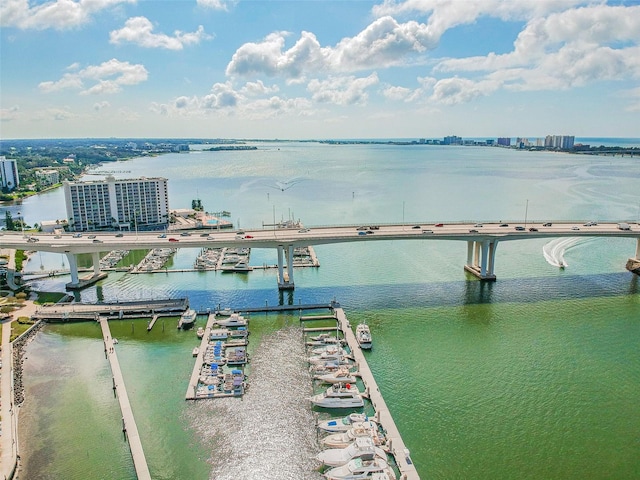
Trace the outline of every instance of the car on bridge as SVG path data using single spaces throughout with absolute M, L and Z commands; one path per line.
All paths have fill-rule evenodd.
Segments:
M 503 223 L 498 226 L 503 227 L 507 227 L 510 225 L 506 223 Z
M 589 221 L 589 222 L 584 223 L 584 226 L 590 227 L 591 226 L 597 226 L 597 222 L 593 221 Z
M 470 228 L 469 233 L 478 233 L 480 232 L 476 229 L 471 229 Z
M 73 233 L 73 238 L 80 238 L 82 237 L 82 233 L 75 233 L 74 235 Z
M 444 227 L 444 224 L 442 223 L 439 223 L 435 224 L 435 227 Z
M 103 243 L 103 241 L 99 239 L 95 238 L 91 241 L 94 243 Z
M 422 228 L 421 225 L 415 225 L 411 228 L 416 229 L 420 229 Z
M 551 227 L 552 225 L 552 223 L 551 222 L 550 222 L 543 223 L 543 226 L 546 227 Z
M 424 234 L 432 234 L 434 233 L 433 230 L 429 229 L 423 229 L 422 232 Z
M 115 237 L 120 238 L 124 236 L 124 234 L 122 233 L 117 233 L 115 236 Z
M 166 238 L 166 234 L 162 233 L 164 234 L 160 234 L 159 233 L 158 238 Z
M 299 229 L 298 233 L 307 233 L 311 230 L 308 228 L 304 228 L 300 230 Z
M 169 238 L 168 241 L 171 242 L 177 242 L 180 240 L 176 238 Z
M 530 227 L 529 230 L 531 232 L 538 232 L 538 229 L 534 227 Z
M 515 229 L 517 231 L 525 231 L 525 227 L 521 226 L 516 226 Z

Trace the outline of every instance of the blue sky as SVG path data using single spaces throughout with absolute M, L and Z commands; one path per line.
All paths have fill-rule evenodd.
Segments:
M 640 137 L 640 1 L 524 0 L 427 0 L 335 1 L 313 0 L 0 0 L 0 138 L 106 137 L 279 138 L 283 139 L 362 138 L 437 138 L 446 135 L 473 137 L 568 135 L 579 136 Z

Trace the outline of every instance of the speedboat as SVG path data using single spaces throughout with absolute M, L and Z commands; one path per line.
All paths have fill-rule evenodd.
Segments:
M 387 480 L 396 480 L 396 475 L 392 469 L 385 460 L 377 457 L 371 460 L 364 460 L 357 458 L 340 467 L 333 468 L 324 473 L 324 477 L 330 480 L 359 480 L 364 479 Z
M 342 347 L 336 344 L 329 344 L 322 346 L 317 346 L 310 351 L 314 355 L 318 355 L 324 353 L 338 353 L 346 356 L 347 352 Z
M 372 339 L 369 327 L 366 323 L 359 323 L 356 328 L 356 339 L 358 343 L 362 349 L 372 349 Z
M 325 465 L 335 467 L 344 465 L 355 458 L 359 458 L 363 460 L 373 460 L 375 457 L 386 460 L 386 452 L 380 448 L 375 446 L 373 439 L 370 437 L 357 437 L 350 445 L 345 448 L 334 448 L 325 450 L 319 453 L 316 458 Z
M 344 351 L 337 351 L 331 352 L 327 351 L 319 354 L 311 356 L 308 360 L 310 364 L 315 365 L 322 364 L 330 362 L 346 363 L 348 360 Z
M 205 331 L 203 327 L 198 327 L 197 332 L 197 337 L 201 339 L 202 338 L 203 338 Z
M 194 324 L 197 316 L 197 312 L 193 309 L 187 309 L 181 316 L 178 324 L 178 328 L 186 329 L 191 328 Z
M 219 269 L 223 272 L 237 272 L 244 273 L 252 271 L 254 269 L 244 260 L 239 260 L 232 266 L 223 266 Z
M 378 425 L 375 422 L 369 421 L 367 422 L 358 422 L 353 424 L 352 428 L 344 432 L 340 432 L 328 435 L 328 436 L 322 439 L 321 443 L 328 448 L 345 448 L 355 441 L 358 437 L 366 437 L 371 438 L 375 446 L 382 446 L 385 442 L 384 436 L 379 431 Z
M 341 418 L 326 420 L 318 423 L 317 427 L 322 430 L 329 432 L 345 432 L 352 428 L 356 423 L 367 422 L 369 421 L 369 417 L 365 414 L 359 413 L 353 413 Z
M 231 315 L 225 318 L 221 319 L 217 319 L 214 323 L 220 326 L 227 327 L 234 327 L 247 326 L 248 322 L 246 318 L 242 316 L 237 313 L 232 313 Z
M 346 366 L 342 366 L 335 371 L 322 374 L 314 375 L 313 379 L 319 380 L 325 383 L 335 384 L 336 383 L 356 383 L 356 378 L 353 372 Z
M 199 352 L 199 347 L 196 346 L 192 351 L 192 355 L 193 357 L 197 357 L 197 356 Z
M 309 400 L 316 406 L 327 408 L 355 408 L 364 406 L 364 400 L 356 385 L 347 383 L 348 384 L 335 384 L 330 386 L 325 392 L 312 396 Z

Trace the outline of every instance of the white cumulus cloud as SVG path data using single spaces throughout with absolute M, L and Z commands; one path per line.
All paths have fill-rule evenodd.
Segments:
M 80 92 L 82 95 L 97 94 L 109 94 L 116 93 L 122 90 L 122 86 L 127 85 L 135 85 L 147 80 L 148 73 L 144 66 L 140 64 L 132 64 L 114 59 L 112 59 L 99 65 L 89 66 L 74 73 L 65 73 L 61 79 L 57 81 L 52 81 L 40 82 L 39 87 L 40 91 L 44 93 L 49 93 L 65 89 L 81 89 L 85 87 L 85 82 L 95 82 L 92 86 Z
M 330 77 L 325 80 L 314 80 L 310 81 L 307 87 L 312 94 L 312 99 L 317 102 L 322 103 L 330 103 L 338 105 L 363 105 L 367 103 L 368 97 L 366 89 L 379 83 L 378 75 L 374 73 L 367 77 L 357 78 L 352 76 L 344 77 Z
M 121 29 L 110 32 L 110 43 L 115 44 L 121 44 L 126 42 L 133 43 L 146 48 L 162 48 L 172 50 L 181 50 L 186 46 L 200 43 L 203 40 L 212 38 L 211 35 L 206 34 L 202 25 L 198 27 L 197 31 L 190 33 L 186 33 L 179 31 L 175 31 L 173 36 L 153 32 L 154 27 L 150 20 L 145 17 L 136 17 L 130 18 L 125 22 L 125 26 Z
M 22 29 L 35 29 L 42 30 L 51 28 L 61 30 L 77 27 L 86 23 L 91 19 L 92 15 L 105 9 L 124 3 L 136 3 L 136 0 L 57 0 L 40 2 L 25 0 L 1 0 L 0 5 L 0 27 L 16 27 Z

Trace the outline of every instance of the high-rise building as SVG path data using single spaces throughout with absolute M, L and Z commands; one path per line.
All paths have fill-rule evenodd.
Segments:
M 107 229 L 156 229 L 164 227 L 168 224 L 169 214 L 167 182 L 167 178 L 156 178 L 116 179 L 111 175 L 104 180 L 85 182 L 64 182 L 63 186 L 70 228 L 76 231 L 81 231 Z
M 12 159 L 8 159 L 4 156 L 0 156 L 0 187 L 4 189 L 13 190 L 19 186 L 19 177 L 17 167 L 16 160 Z
M 497 140 L 497 144 L 501 146 L 510 146 L 511 142 L 511 138 L 509 137 L 499 137 Z

